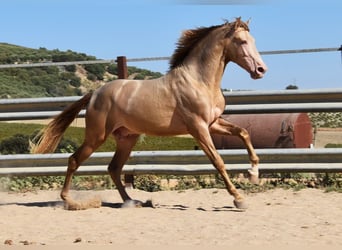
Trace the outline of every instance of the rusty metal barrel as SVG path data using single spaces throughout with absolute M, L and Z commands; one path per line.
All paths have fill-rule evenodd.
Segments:
M 246 129 L 250 135 L 252 143 L 255 148 L 310 148 L 313 142 L 313 130 L 311 121 L 307 113 L 284 113 L 280 114 L 271 114 L 223 115 L 223 118 L 234 124 Z M 217 149 L 244 149 L 245 147 L 241 139 L 234 136 L 225 136 L 212 134 L 212 138 Z

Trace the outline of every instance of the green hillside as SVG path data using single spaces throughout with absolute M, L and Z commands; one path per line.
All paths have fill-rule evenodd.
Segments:
M 95 64 L 91 65 L 52 66 L 48 67 L 22 68 L 0 69 L 0 98 L 44 97 L 65 96 L 81 95 L 88 90 L 97 88 L 105 82 L 110 81 L 117 78 L 117 68 L 116 64 Z M 78 53 L 70 50 L 66 51 L 52 50 L 48 50 L 44 48 L 35 49 L 4 43 L 0 43 L 0 64 L 15 64 L 26 63 L 49 62 L 62 62 L 73 61 L 96 60 L 96 57 L 87 55 L 83 53 Z M 155 72 L 134 67 L 128 67 L 129 75 L 134 79 L 156 78 L 161 76 L 161 73 Z
M 25 68 L 0 69 L 0 98 L 46 97 L 82 95 L 86 92 L 97 88 L 104 83 L 117 78 L 117 64 L 94 64 L 92 65 L 80 65 Z M 72 51 L 61 51 L 57 49 L 51 50 L 44 48 L 35 49 L 4 43 L 0 43 L 0 64 L 13 64 L 45 62 L 58 62 L 77 61 L 96 60 L 96 57 Z M 342 127 L 342 117 L 341 113 L 311 113 L 310 117 L 315 127 Z M 128 67 L 129 78 L 134 79 L 157 78 L 163 75 L 160 73 L 134 67 Z

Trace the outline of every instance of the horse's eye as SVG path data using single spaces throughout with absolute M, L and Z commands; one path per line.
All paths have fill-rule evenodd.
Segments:
M 247 40 L 238 39 L 234 39 L 234 42 L 238 45 L 240 45 L 247 44 Z

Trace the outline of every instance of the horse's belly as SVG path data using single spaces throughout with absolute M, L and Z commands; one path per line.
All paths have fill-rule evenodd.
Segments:
M 161 136 L 172 135 L 187 134 L 187 129 L 185 125 L 178 121 L 174 122 L 170 120 L 166 120 L 160 121 L 156 120 L 142 121 L 141 120 L 136 122 L 131 126 L 133 131 L 139 131 L 139 133 L 141 133 L 149 135 Z

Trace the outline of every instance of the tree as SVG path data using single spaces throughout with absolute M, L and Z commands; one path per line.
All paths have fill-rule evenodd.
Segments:
M 287 90 L 291 90 L 298 89 L 298 86 L 291 84 L 286 87 Z
M 87 64 L 89 65 L 85 65 L 84 68 L 88 71 L 88 75 L 91 74 L 95 75 L 98 80 L 103 80 L 103 77 L 106 70 L 104 65 L 102 64 Z
M 118 74 L 117 65 L 115 64 L 110 64 L 107 68 L 107 70 L 110 74 L 117 75 Z

